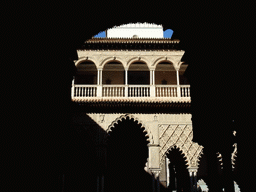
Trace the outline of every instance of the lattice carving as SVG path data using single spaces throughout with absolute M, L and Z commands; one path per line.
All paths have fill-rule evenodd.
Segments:
M 105 139 L 104 137 L 106 143 L 106 141 L 109 135 L 109 131 L 110 132 L 113 130 L 111 129 L 115 127 L 115 124 L 118 124 L 119 120 L 120 122 L 122 121 L 128 117 L 131 119 L 133 119 L 139 123 L 137 124 L 141 124 L 141 128 L 144 129 L 143 132 L 146 132 L 147 141 L 149 141 L 150 144 L 154 144 L 153 134 L 151 132 L 149 128 L 142 123 L 142 121 L 141 121 L 136 117 L 135 116 L 130 114 L 125 114 L 127 115 L 123 115 L 115 119 L 110 125 L 107 130 L 106 130 L 108 134 L 106 134 Z
M 192 126 L 190 125 L 185 125 L 159 124 L 159 129 L 160 151 L 160 155 L 161 163 L 162 165 L 166 152 L 167 154 L 169 150 L 175 146 L 184 154 L 188 167 L 198 167 L 199 163 L 199 159 L 203 153 L 202 151 L 203 147 L 192 141 L 193 135 Z

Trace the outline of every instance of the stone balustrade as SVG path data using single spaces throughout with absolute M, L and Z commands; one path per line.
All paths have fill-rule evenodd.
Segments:
M 165 97 L 186 98 L 190 98 L 190 85 L 135 85 L 88 85 L 74 84 L 73 83 L 71 92 L 72 98 L 98 97 L 159 97 Z

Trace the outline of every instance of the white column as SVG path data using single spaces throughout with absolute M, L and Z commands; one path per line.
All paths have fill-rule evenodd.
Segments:
M 74 76 L 72 82 L 71 95 L 71 99 L 75 98 L 74 97 L 74 88 L 75 90 L 74 82 L 75 78 Z
M 128 97 L 128 69 L 125 69 L 125 97 Z
M 179 85 L 179 72 L 180 71 L 176 70 L 177 81 L 177 85 Z
M 181 97 L 180 90 L 179 77 L 179 70 L 176 70 L 177 82 L 177 96 L 180 97 Z
M 125 85 L 128 85 L 128 69 L 125 69 Z
M 97 73 L 98 71 L 97 76 L 97 85 L 101 84 L 100 83 L 100 70 L 98 68 Z
M 155 97 L 155 70 L 151 70 L 150 73 L 150 85 L 151 83 L 150 88 L 150 97 Z
M 102 68 L 100 71 L 100 85 L 102 85 Z
M 98 73 L 97 84 L 97 97 L 102 97 L 102 69 L 98 69 Z
M 170 174 L 169 165 L 170 161 L 166 156 L 166 171 L 167 177 L 166 175 L 167 181 L 167 188 L 169 185 L 169 181 L 170 183 L 169 179 L 170 181 Z
M 153 80 L 152 84 L 155 85 L 155 70 L 152 71 L 153 75 L 152 73 Z

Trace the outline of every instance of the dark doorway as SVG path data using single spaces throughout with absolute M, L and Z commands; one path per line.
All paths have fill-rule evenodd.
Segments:
M 148 151 L 146 133 L 141 129 L 141 125 L 132 119 L 128 119 L 128 118 L 118 122 L 111 133 L 108 141 L 107 162 L 107 170 L 105 187 L 107 192 L 111 192 L 130 191 L 147 191 L 151 190 L 152 183 L 151 181 L 151 177 L 144 169 L 148 156 Z

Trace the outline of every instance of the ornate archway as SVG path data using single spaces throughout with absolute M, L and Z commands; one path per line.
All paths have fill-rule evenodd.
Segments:
M 147 145 L 149 142 L 147 138 L 147 134 L 141 129 L 143 125 L 135 119 L 128 116 L 123 117 L 115 123 L 114 123 L 107 140 L 107 167 L 106 178 L 105 183 L 106 191 L 139 191 L 151 188 L 151 177 L 145 172 L 144 167 L 148 157 L 148 147 Z

